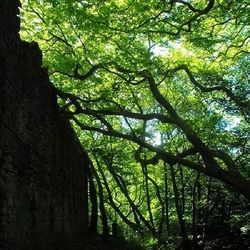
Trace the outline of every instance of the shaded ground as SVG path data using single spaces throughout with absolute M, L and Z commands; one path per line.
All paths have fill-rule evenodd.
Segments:
M 82 237 L 77 239 L 71 240 L 70 242 L 59 244 L 55 250 L 143 250 L 143 248 L 133 243 L 128 242 L 120 238 L 115 238 L 111 236 L 110 237 L 108 241 L 104 241 L 101 236 L 90 236 L 86 235 Z

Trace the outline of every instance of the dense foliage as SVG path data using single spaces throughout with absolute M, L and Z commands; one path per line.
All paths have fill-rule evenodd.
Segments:
M 249 16 L 250 5 L 249 1 L 213 0 L 147 0 L 22 0 L 22 39 L 38 42 L 44 54 L 43 61 L 57 92 L 62 115 L 70 119 L 91 159 L 90 183 L 92 207 L 91 232 L 96 233 L 97 198 L 100 206 L 100 213 L 104 235 L 108 235 L 110 222 L 117 221 L 120 233 L 127 237 L 141 242 L 146 247 L 160 249 L 175 249 L 181 240 L 184 249 L 197 248 L 205 244 L 208 249 L 225 244 L 235 247 L 241 240 L 243 248 L 247 242 L 244 238 L 249 232 L 249 217 L 247 201 L 250 197 L 249 134 L 250 87 L 249 80 L 250 41 Z M 236 240 L 231 242 L 233 236 Z

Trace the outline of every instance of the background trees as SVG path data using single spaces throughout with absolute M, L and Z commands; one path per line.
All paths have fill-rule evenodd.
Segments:
M 92 169 L 102 206 L 102 220 L 107 215 L 109 220 L 121 220 L 138 233 L 146 232 L 150 235 L 148 244 L 170 245 L 175 243 L 176 238 L 170 242 L 175 231 L 180 229 L 183 245 L 187 248 L 200 243 L 201 239 L 205 241 L 210 228 L 209 221 L 213 219 L 219 224 L 232 222 L 234 212 L 229 210 L 229 205 L 234 209 L 238 204 L 232 205 L 234 193 L 222 188 L 223 182 L 246 197 L 250 198 L 249 165 L 249 63 L 249 23 L 248 19 L 249 3 L 245 1 L 180 1 L 134 1 L 130 0 L 90 1 L 51 0 L 43 1 L 25 0 L 23 4 L 22 19 L 22 38 L 30 40 L 36 40 L 43 51 L 45 65 L 56 88 L 62 113 L 70 119 L 84 145 L 90 153 L 93 164 Z M 240 216 L 244 228 L 246 219 L 244 212 Z

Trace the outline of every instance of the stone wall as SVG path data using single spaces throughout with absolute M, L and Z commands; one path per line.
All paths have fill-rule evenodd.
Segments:
M 68 121 L 60 116 L 56 96 L 45 69 L 41 68 L 42 58 L 41 52 L 36 43 L 27 43 L 20 40 L 18 33 L 19 29 L 18 6 L 18 0 L 0 0 L 0 249 L 7 249 L 11 250 L 20 249 L 54 249 L 56 244 L 60 250 L 60 245 L 63 239 L 77 232 L 86 232 L 88 223 L 87 218 L 87 159 Z

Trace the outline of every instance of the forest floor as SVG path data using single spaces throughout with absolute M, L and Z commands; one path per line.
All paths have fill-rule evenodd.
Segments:
M 87 235 L 77 236 L 70 240 L 68 239 L 64 239 L 49 249 L 58 250 L 146 250 L 142 247 L 133 242 L 127 241 L 120 237 L 116 237 L 110 236 L 108 240 L 103 239 L 102 235 L 93 236 Z M 250 250 L 250 245 L 249 239 L 245 239 L 244 241 L 238 240 L 235 238 L 225 238 L 221 239 L 216 239 L 206 242 L 206 247 L 198 249 L 213 250 L 220 250 L 224 249 L 233 250 Z M 183 249 L 180 247 L 172 248 L 165 248 L 168 249 Z M 157 248 L 152 248 L 155 249 Z
M 79 239 L 73 240 L 67 243 L 63 248 L 63 250 L 142 250 L 144 249 L 139 246 L 134 244 L 124 240 L 124 239 L 118 237 L 114 237 L 110 236 L 108 240 L 104 240 L 101 236 L 88 236 L 86 235 Z

